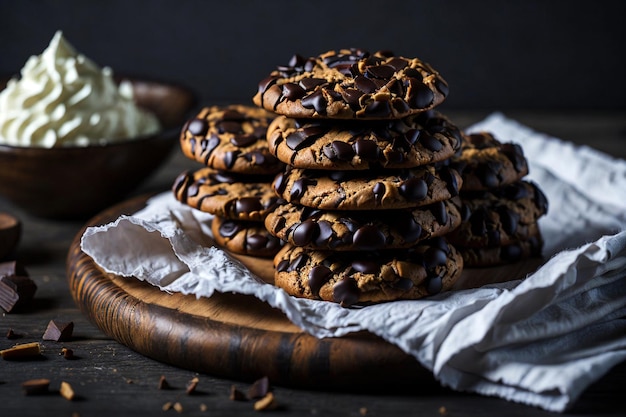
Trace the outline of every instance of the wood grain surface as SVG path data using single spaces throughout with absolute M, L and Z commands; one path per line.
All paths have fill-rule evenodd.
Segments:
M 340 338 L 316 339 L 294 325 L 279 311 L 251 296 L 232 294 L 216 294 L 209 298 L 197 299 L 193 296 L 165 293 L 150 284 L 105 273 L 79 248 L 82 229 L 71 245 L 67 260 L 70 291 L 79 307 L 101 330 L 121 343 L 149 357 L 195 371 L 242 380 L 267 376 L 277 384 L 298 387 L 353 388 L 374 383 L 395 384 L 415 383 L 420 384 L 434 383 L 432 376 L 411 357 L 396 347 L 371 334 L 358 334 Z M 89 221 L 89 225 L 102 224 L 113 220 L 123 213 L 131 213 L 140 209 L 145 201 L 143 197 L 114 207 Z M 242 258 L 247 263 L 254 262 L 262 270 L 268 261 Z
M 215 293 L 212 297 L 196 299 L 194 295 L 169 294 L 147 283 L 106 273 L 87 255 L 80 250 L 81 230 L 70 247 L 67 264 L 71 292 L 80 309 L 103 331 L 121 343 L 149 357 L 177 366 L 213 375 L 238 379 L 246 379 L 267 376 L 278 384 L 297 387 L 352 388 L 376 383 L 393 384 L 434 384 L 433 375 L 397 347 L 369 333 L 358 333 L 346 337 L 318 339 L 306 333 L 289 321 L 282 312 L 251 296 L 236 294 Z M 490 282 L 520 277 L 536 267 L 541 259 L 506 267 L 466 271 L 456 286 L 463 288 L 474 287 Z M 86 226 L 104 224 L 114 220 L 122 214 L 130 214 L 142 208 L 148 197 L 139 197 L 116 206 L 91 219 Z M 244 256 L 236 256 L 255 273 L 269 282 L 274 278 L 270 260 Z
M 85 219 L 54 221 L 31 216 L 0 197 L 0 211 L 12 213 L 22 220 L 23 232 L 19 245 L 5 260 L 17 259 L 24 265 L 38 286 L 33 303 L 21 313 L 0 314 L 0 349 L 6 349 L 17 343 L 41 342 L 45 354 L 32 361 L 0 361 L 0 416 L 81 416 L 85 417 L 179 415 L 173 410 L 162 412 L 163 404 L 179 401 L 185 409 L 180 415 L 197 416 L 259 416 L 252 403 L 228 400 L 233 384 L 245 392 L 253 378 L 252 374 L 236 380 L 198 372 L 152 359 L 118 342 L 95 326 L 92 318 L 80 312 L 72 297 L 66 273 L 69 248 L 75 251 L 76 237 L 85 226 Z M 555 413 L 498 398 L 453 391 L 434 382 L 431 376 L 418 372 L 415 378 L 425 379 L 402 387 L 376 383 L 367 388 L 362 383 L 349 392 L 350 387 L 340 387 L 342 391 L 329 388 L 302 389 L 273 383 L 273 392 L 281 408 L 269 414 L 285 416 L 366 416 L 477 417 L 554 417 Z M 538 130 L 575 143 L 589 145 L 618 157 L 626 158 L 626 124 L 623 111 L 613 112 L 535 110 L 508 112 L 508 116 Z M 586 390 L 572 408 L 558 417 L 622 417 L 626 415 L 623 392 L 626 375 L 626 362 L 622 362 Z M 166 191 L 176 175 L 189 168 L 190 161 L 180 153 L 174 153 L 169 161 L 133 195 Z M 74 322 L 74 338 L 68 342 L 41 341 L 50 319 Z M 25 396 L 20 388 L 24 380 L 46 378 L 51 380 L 51 395 Z M 455 112 L 449 116 L 462 128 L 486 117 L 487 110 Z M 62 380 L 70 383 L 77 393 L 77 400 L 67 401 L 56 393 Z M 193 395 L 186 395 L 185 386 L 194 377 L 200 377 L 199 390 Z M 59 353 L 63 347 L 72 348 L 75 360 L 67 360 Z M 165 376 L 173 389 L 156 389 L 161 376 Z M 4 336 L 9 328 L 22 337 L 10 340 Z M 477 283 L 495 271 L 475 276 Z M 128 303 L 134 302 L 125 290 L 120 290 Z M 225 308 L 230 306 L 229 297 L 223 297 Z M 116 285 L 127 280 L 115 278 Z

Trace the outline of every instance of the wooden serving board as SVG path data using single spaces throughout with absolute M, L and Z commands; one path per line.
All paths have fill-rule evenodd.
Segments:
M 76 236 L 70 247 L 67 260 L 67 271 L 70 290 L 75 301 L 83 313 L 102 331 L 119 342 L 148 357 L 176 366 L 220 377 L 250 381 L 266 375 L 274 384 L 297 387 L 354 390 L 362 387 L 421 386 L 437 386 L 433 376 L 412 357 L 377 336 L 364 332 L 343 337 L 318 339 L 304 332 L 288 320 L 284 314 L 252 296 L 216 293 L 212 297 L 197 299 L 193 296 L 166 293 L 147 283 L 131 278 L 126 278 L 104 272 L 93 260 L 80 249 L 80 239 L 86 227 L 109 223 L 123 214 L 131 214 L 144 207 L 147 197 L 139 197 L 119 204 L 92 218 Z M 506 268 L 490 269 L 487 275 L 478 270 L 464 272 L 461 283 L 465 288 L 485 284 L 479 277 L 489 275 L 491 283 L 502 277 L 520 277 L 537 268 L 538 262 L 516 264 Z M 271 261 L 242 256 L 238 258 L 256 274 L 271 282 L 273 275 Z

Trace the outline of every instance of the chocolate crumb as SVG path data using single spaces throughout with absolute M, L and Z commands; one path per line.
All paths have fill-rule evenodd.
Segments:
M 248 399 L 257 399 L 262 398 L 266 396 L 270 390 L 269 385 L 269 379 L 265 376 L 255 381 L 248 390 L 247 395 Z
M 231 401 L 245 401 L 248 399 L 247 398 L 243 392 L 238 389 L 235 385 L 231 385 L 230 393 L 229 397 Z
M 189 395 L 193 394 L 196 390 L 197 386 L 199 382 L 199 378 L 198 377 L 194 377 L 187 385 L 186 390 L 187 395 Z
M 46 330 L 43 336 L 43 340 L 58 341 L 67 341 L 71 340 L 74 325 L 72 321 L 68 322 L 60 322 L 53 320 L 51 320 L 48 325 Z
M 8 329 L 6 336 L 7 339 L 12 340 L 17 339 L 22 337 L 22 335 L 20 334 L 15 333 L 13 329 L 11 328 Z
M 26 396 L 27 395 L 40 395 L 49 393 L 49 389 L 50 379 L 41 378 L 39 379 L 34 379 L 26 381 L 22 384 L 22 388 Z
M 173 388 L 171 386 L 166 379 L 164 375 L 162 375 L 159 380 L 159 382 L 157 388 L 160 390 L 165 390 Z
M 278 404 L 276 401 L 272 392 L 268 392 L 266 395 L 259 400 L 255 402 L 254 407 L 254 411 L 259 411 L 272 410 L 277 408 Z

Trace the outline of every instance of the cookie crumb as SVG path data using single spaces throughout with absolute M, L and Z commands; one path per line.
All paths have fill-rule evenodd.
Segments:
M 61 355 L 66 359 L 75 359 L 75 357 L 72 349 L 67 348 L 63 347 L 61 350 L 60 355 Z
M 447 413 L 447 410 L 445 406 L 441 406 L 438 410 L 439 414 L 444 415 L 448 414 Z
M 202 412 L 206 412 L 208 409 L 207 405 L 203 403 L 201 403 L 199 407 L 200 411 Z
M 254 411 L 260 411 L 270 410 L 277 409 L 278 405 L 272 392 L 268 392 L 265 396 L 254 403 Z
M 176 412 L 181 413 L 182 413 L 184 409 L 183 408 L 182 404 L 179 402 L 177 402 L 173 404 L 173 408 Z
M 17 359 L 19 360 L 28 358 L 39 357 L 41 354 L 41 347 L 39 342 L 30 342 L 32 343 L 19 344 L 14 346 L 14 347 L 3 350 L 0 350 L 0 357 L 6 360 Z
M 359 414 L 363 416 L 365 416 L 366 415 L 368 411 L 366 407 L 361 407 L 359 410 Z
M 199 378 L 198 377 L 194 377 L 187 385 L 186 390 L 187 395 L 189 395 L 193 394 L 196 390 L 197 386 L 199 382 Z
M 25 395 L 40 395 L 49 393 L 49 389 L 50 379 L 40 378 L 38 379 L 34 379 L 28 380 L 22 383 L 22 388 Z
M 59 392 L 61 396 L 65 398 L 66 400 L 71 401 L 75 398 L 75 393 L 73 389 L 70 384 L 64 381 L 61 382 L 61 383 Z
M 167 403 L 163 404 L 162 409 L 163 411 L 167 411 L 173 408 L 173 403 L 171 402 L 165 402 Z

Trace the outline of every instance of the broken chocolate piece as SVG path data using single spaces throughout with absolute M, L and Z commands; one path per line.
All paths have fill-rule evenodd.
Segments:
M 256 399 L 265 397 L 270 390 L 269 381 L 268 377 L 266 376 L 257 380 L 252 384 L 248 390 L 247 395 L 248 399 Z
M 233 401 L 245 401 L 248 399 L 247 398 L 243 392 L 238 389 L 235 385 L 232 385 L 231 387 L 229 399 Z
M 23 336 L 20 334 L 15 333 L 13 329 L 11 328 L 9 328 L 8 332 L 7 330 L 6 338 L 10 340 L 18 339 L 19 338 Z
M 29 302 L 33 297 L 36 291 L 37 287 L 34 281 L 28 275 L 28 274 L 21 264 L 15 261 L 0 263 L 0 307 L 7 312 L 10 312 Z
M 160 390 L 164 390 L 171 389 L 171 388 L 170 384 L 167 381 L 164 375 L 162 375 L 159 380 L 158 387 L 156 387 Z
M 26 396 L 27 395 L 40 395 L 49 393 L 49 389 L 50 379 L 41 378 L 39 379 L 34 379 L 26 381 L 22 384 L 22 388 Z
M 58 341 L 68 341 L 71 339 L 74 325 L 73 322 L 59 322 L 51 319 L 43 336 L 43 340 Z

